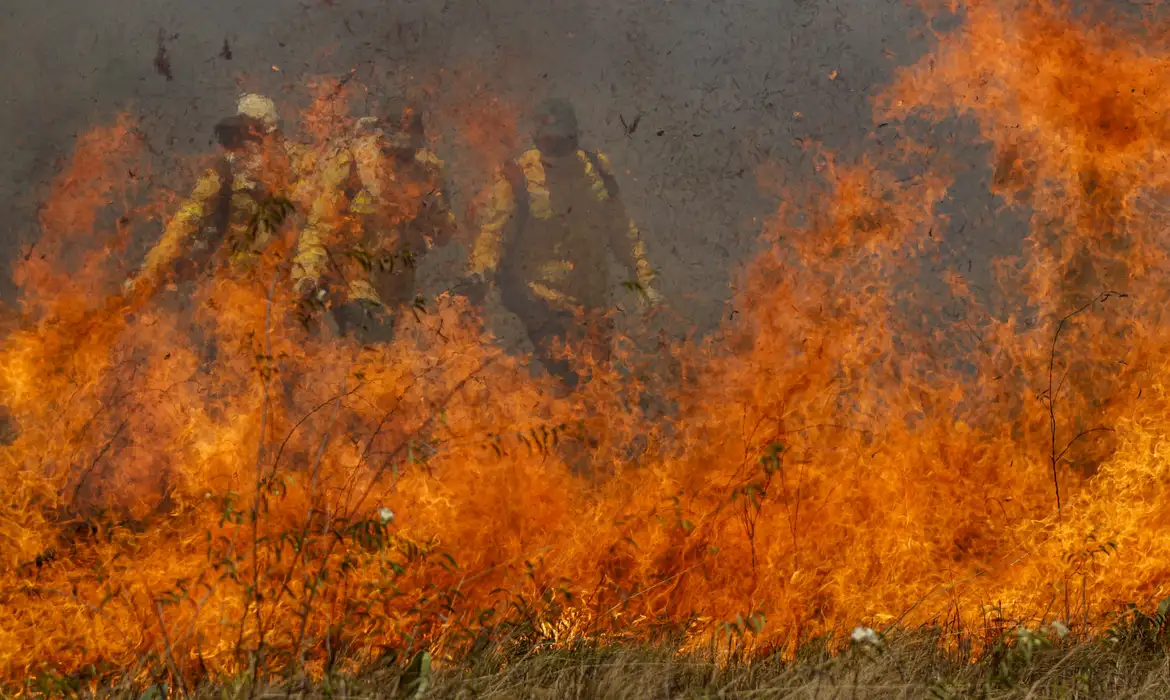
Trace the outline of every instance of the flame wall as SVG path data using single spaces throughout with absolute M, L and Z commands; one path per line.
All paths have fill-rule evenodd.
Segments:
M 42 223 L 46 244 L 19 266 L 23 317 L 0 354 L 0 384 L 21 434 L 0 452 L 1 676 L 11 683 L 44 666 L 71 673 L 164 668 L 177 675 L 303 662 L 313 668 L 428 644 L 455 653 L 478 634 L 517 635 L 560 643 L 587 636 L 656 638 L 670 629 L 701 645 L 729 621 L 761 643 L 786 650 L 815 634 L 838 632 L 856 623 L 934 624 L 976 640 L 1010 622 L 1060 618 L 1094 629 L 1118 604 L 1161 598 L 1167 573 L 1166 334 L 1162 332 L 1170 58 L 1132 35 L 1053 6 L 980 3 L 921 62 L 902 71 L 876 103 L 879 119 L 972 115 L 994 148 L 994 186 L 1032 218 L 1031 248 L 1012 280 L 1044 322 L 1022 331 L 1019 317 L 985 318 L 979 330 L 920 330 L 918 301 L 906 292 L 946 226 L 935 212 L 956 169 L 908 137 L 853 164 L 819 153 L 821 180 L 789 193 L 765 232 L 766 248 L 743 274 L 734 319 L 710 339 L 666 348 L 659 359 L 624 354 L 625 365 L 676 368 L 666 383 L 605 367 L 579 397 L 561 398 L 495 345 L 463 301 L 445 298 L 390 347 L 365 350 L 305 335 L 284 321 L 293 294 L 284 282 L 294 224 L 249 274 L 208 279 L 185 306 L 167 298 L 104 296 L 125 227 L 102 223 L 123 196 L 121 171 L 139 157 L 128 118 L 88 135 L 56 183 Z M 319 145 L 350 127 L 327 84 L 304 119 Z M 644 415 L 648 397 L 675 405 L 667 419 Z M 1090 259 L 1088 282 L 1070 279 L 1079 257 Z M 953 352 L 974 349 L 959 368 Z M 217 345 L 210 362 L 199 343 Z

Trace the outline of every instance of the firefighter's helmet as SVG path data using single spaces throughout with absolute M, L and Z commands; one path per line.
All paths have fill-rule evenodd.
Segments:
M 270 133 L 278 129 L 280 124 L 279 117 L 275 104 L 270 98 L 254 93 L 242 95 L 237 104 L 237 114 L 247 116 L 259 120 L 264 124 L 266 131 Z
M 569 152 L 576 150 L 579 137 L 579 129 L 575 111 L 569 100 L 558 98 L 545 100 L 537 109 L 534 116 L 535 126 L 534 135 L 538 145 L 542 151 Z
M 383 129 L 383 123 L 379 118 L 372 116 L 366 116 L 358 119 L 355 124 L 355 133 L 360 136 L 380 133 Z

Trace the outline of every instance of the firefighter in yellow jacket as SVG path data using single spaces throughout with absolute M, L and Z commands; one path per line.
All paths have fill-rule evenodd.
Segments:
M 360 119 L 354 137 L 338 145 L 320 174 L 319 195 L 310 207 L 307 223 L 299 238 L 293 269 L 294 283 L 309 310 L 329 297 L 338 304 L 334 312 L 343 333 L 351 333 L 364 342 L 388 342 L 404 311 L 417 301 L 416 266 L 429 248 L 449 242 L 456 223 L 445 198 L 442 162 L 426 147 L 423 122 L 419 113 L 406 109 L 400 120 Z
M 469 271 L 473 289 L 489 282 L 499 287 L 502 303 L 522 320 L 538 356 L 547 369 L 573 387 L 579 379 L 566 362 L 552 357 L 549 344 L 556 338 L 569 339 L 578 326 L 576 311 L 583 311 L 594 335 L 591 345 L 597 360 L 609 359 L 611 328 L 604 316 L 613 288 L 608 272 L 607 251 L 612 251 L 625 268 L 646 302 L 657 305 L 662 299 L 653 286 L 654 274 L 646 258 L 645 246 L 636 224 L 627 217 L 610 162 L 605 155 L 583 149 L 579 144 L 578 124 L 573 107 L 566 100 L 548 100 L 536 114 L 535 146 L 514 161 L 505 164 L 494 179 L 491 208 L 471 251 Z
M 221 121 L 215 129 L 222 156 L 201 175 L 191 194 L 167 224 L 160 239 L 147 254 L 143 265 L 126 286 L 126 291 L 144 291 L 159 287 L 170 274 L 178 281 L 193 281 L 194 277 L 205 274 L 212 258 L 229 259 L 235 263 L 246 263 L 264 248 L 271 234 L 269 227 L 257 225 L 261 209 L 274 201 L 287 202 L 282 209 L 287 215 L 293 203 L 281 196 L 292 193 L 296 185 L 293 175 L 303 155 L 280 135 L 275 106 L 270 99 L 257 95 L 245 95 L 239 100 L 237 115 Z

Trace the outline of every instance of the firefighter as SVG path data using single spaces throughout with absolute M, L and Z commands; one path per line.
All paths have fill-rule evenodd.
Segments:
M 224 256 L 223 245 L 227 244 L 231 260 L 237 264 L 249 261 L 265 247 L 271 234 L 269 227 L 256 225 L 262 208 L 273 201 L 272 197 L 282 193 L 268 181 L 287 177 L 290 171 L 287 148 L 280 135 L 274 105 L 266 98 L 256 95 L 245 95 L 238 103 L 237 114 L 218 123 L 214 130 L 220 147 L 220 157 L 199 179 L 191 195 L 168 223 L 161 238 L 147 254 L 144 263 L 135 276 L 126 283 L 126 291 L 143 291 L 158 288 L 169 274 L 178 282 L 190 282 L 207 271 L 207 266 L 215 256 Z
M 607 249 L 616 255 L 640 290 L 643 301 L 655 306 L 662 301 L 653 284 L 655 275 L 647 261 L 642 237 L 635 223 L 627 217 L 610 161 L 604 154 L 581 148 L 577 119 L 571 103 L 556 98 L 545 102 L 536 113 L 535 146 L 499 169 L 493 184 L 490 209 L 470 252 L 468 288 L 478 297 L 489 284 L 499 289 L 503 305 L 521 319 L 542 365 L 571 388 L 580 380 L 565 361 L 554 357 L 550 348 L 554 339 L 568 340 L 580 326 L 576 316 L 582 312 L 592 335 L 589 344 L 599 362 L 608 359 L 611 351 L 612 324 L 605 316 L 613 286 L 608 274 Z
M 408 108 L 397 121 L 368 117 L 358 121 L 356 134 L 346 143 L 340 144 L 322 173 L 321 194 L 309 209 L 307 224 L 299 238 L 292 275 L 304 309 L 310 312 L 331 296 L 337 303 L 336 316 L 341 332 L 353 335 L 364 343 L 388 342 L 405 312 L 418 302 L 416 267 L 428 249 L 448 243 L 456 223 L 444 193 L 443 164 L 427 147 L 422 116 Z

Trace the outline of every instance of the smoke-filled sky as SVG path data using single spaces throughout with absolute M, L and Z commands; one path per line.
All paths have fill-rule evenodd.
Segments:
M 308 76 L 350 72 L 371 90 L 371 108 L 387 107 L 410 87 L 430 86 L 432 111 L 492 94 L 521 109 L 551 91 L 575 100 L 591 147 L 609 152 L 620 169 L 629 205 L 646 232 L 653 264 L 661 270 L 661 287 L 684 318 L 709 329 L 723 311 L 733 270 L 750 252 L 762 219 L 775 209 L 778 188 L 811 176 L 807 147 L 817 142 L 847 157 L 867 147 L 866 134 L 877 131 L 869 99 L 888 82 L 895 68 L 918 60 L 933 41 L 924 15 L 901 0 L 668 0 L 657 2 L 550 0 L 534 6 L 513 0 L 207 0 L 199 3 L 162 0 L 124 4 L 50 0 L 6 3 L 0 11 L 0 71 L 7 83 L 0 118 L 0 203 L 5 213 L 0 249 L 7 260 L 36 237 L 35 210 L 42 184 L 71 147 L 74 135 L 127 109 L 142 118 L 162 185 L 182 191 L 191 179 L 176 159 L 210 150 L 211 127 L 244 88 L 271 93 L 293 117 Z M 959 123 L 953 132 L 934 136 L 976 166 L 956 187 L 951 252 L 939 265 L 972 274 L 980 287 L 980 265 L 992 249 L 1002 253 L 1012 225 L 991 219 L 995 201 L 986 192 L 987 156 L 974 129 Z M 5 272 L 0 294 L 10 301 L 14 292 Z M 762 192 L 760 174 L 771 184 Z
M 868 99 L 898 65 L 912 63 L 927 47 L 922 16 L 898 0 L 773 0 L 632 2 L 553 0 L 534 6 L 511 0 L 209 0 L 197 3 L 168 0 L 126 4 L 49 0 L 5 4 L 0 11 L 0 72 L 7 77 L 0 129 L 5 158 L 0 167 L 0 199 L 6 213 L 2 240 L 6 258 L 36 234 L 32 215 L 39 192 L 29 184 L 43 182 L 78 132 L 127 108 L 143 116 L 152 147 L 164 158 L 210 149 L 211 125 L 232 108 L 240 86 L 267 91 L 289 103 L 305 99 L 296 88 L 308 75 L 356 73 L 377 100 L 393 99 L 406 84 L 423 82 L 437 70 L 481 70 L 486 89 L 521 105 L 551 91 L 572 97 L 578 106 L 589 144 L 610 153 L 625 175 L 622 182 L 634 214 L 642 222 L 669 296 L 695 295 L 698 301 L 676 304 L 703 326 L 720 314 L 731 267 L 745 256 L 760 225 L 752 220 L 771 211 L 771 197 L 760 197 L 755 177 L 761 163 L 776 163 L 789 179 L 802 173 L 801 141 L 820 140 L 833 149 L 856 150 L 872 124 Z M 623 130 L 642 114 L 630 139 Z M 182 190 L 181 178 L 165 184 Z M 4 297 L 13 293 L 5 279 Z

